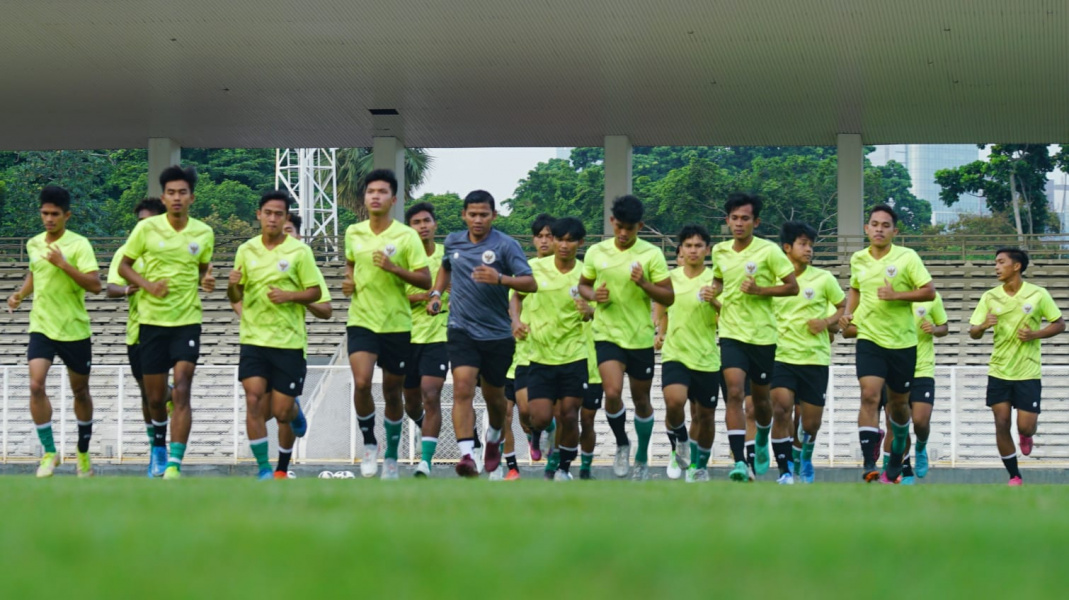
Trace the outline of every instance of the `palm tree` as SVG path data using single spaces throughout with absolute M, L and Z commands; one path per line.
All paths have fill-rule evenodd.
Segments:
M 367 217 L 363 203 L 363 184 L 365 176 L 373 170 L 374 158 L 371 148 L 343 148 L 336 151 L 337 169 L 337 199 L 340 205 L 354 212 L 361 221 Z M 433 157 L 423 148 L 405 148 L 405 171 L 404 178 L 406 198 L 410 196 L 412 190 L 420 186 L 425 180 L 433 164 Z

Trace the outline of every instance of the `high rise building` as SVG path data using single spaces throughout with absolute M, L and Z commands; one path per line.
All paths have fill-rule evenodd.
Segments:
M 958 214 L 983 214 L 987 209 L 982 197 L 963 195 L 951 207 L 940 201 L 939 194 L 941 188 L 935 181 L 935 174 L 938 170 L 957 167 L 978 160 L 980 155 L 976 145 L 941 145 L 903 144 L 897 145 L 877 146 L 875 151 L 867 156 L 874 165 L 883 165 L 892 160 L 904 165 L 910 174 L 912 193 L 917 197 L 928 201 L 932 208 L 932 224 L 952 223 L 958 220 Z

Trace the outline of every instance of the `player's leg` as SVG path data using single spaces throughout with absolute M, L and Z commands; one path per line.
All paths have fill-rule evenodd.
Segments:
M 910 400 L 914 434 L 916 438 L 916 444 L 914 452 L 916 476 L 923 478 L 926 476 L 929 468 L 929 462 L 927 450 L 927 445 L 931 430 L 930 426 L 935 397 L 934 378 L 916 378 L 911 387 Z
M 802 399 L 799 405 L 801 437 L 800 476 L 803 483 L 813 483 L 815 475 L 812 459 L 815 447 L 815 441 L 821 425 L 824 408 L 824 404 L 816 405 L 813 400 Z
M 145 391 L 140 356 L 140 344 L 127 345 L 128 362 L 132 374 L 138 387 L 141 399 L 142 414 L 146 429 L 147 437 L 151 448 L 151 444 L 153 437 L 153 425 L 151 415 L 149 408 L 147 395 Z
M 992 404 L 992 389 L 989 377 L 988 392 L 988 404 L 992 410 L 995 426 L 996 441 L 1000 457 L 1010 477 L 1010 485 L 1021 485 L 1022 479 L 1018 464 L 1017 449 L 1011 434 L 1012 420 L 1012 405 L 1009 399 Z
M 171 443 L 169 448 L 168 465 L 167 470 L 172 472 L 170 477 L 174 478 L 180 472 L 183 459 L 189 440 L 192 424 L 191 391 L 196 363 L 185 360 L 180 360 L 173 366 L 174 382 L 174 387 L 171 395 L 173 406 L 171 418 Z
M 856 372 L 859 382 L 861 401 L 858 416 L 858 431 L 860 447 L 863 460 L 863 479 L 867 482 L 875 481 L 879 476 L 876 461 L 880 439 L 880 409 L 881 397 L 888 373 L 888 366 L 880 347 L 868 340 L 858 340 L 856 346 Z
M 887 481 L 894 482 L 901 475 L 909 447 L 910 439 L 909 427 L 911 412 L 909 402 L 916 361 L 916 347 L 911 348 L 890 350 L 882 349 L 887 368 L 888 412 L 891 422 L 892 443 L 888 466 L 885 473 Z M 885 479 L 882 475 L 881 482 Z
M 1021 454 L 1027 456 L 1031 454 L 1033 446 L 1033 437 L 1036 433 L 1041 400 L 1041 379 L 1013 381 L 1013 399 L 1012 404 L 1017 410 L 1017 421 Z
M 52 476 L 54 469 L 59 463 L 60 458 L 55 445 L 52 423 L 53 410 L 47 394 L 46 385 L 47 374 L 53 362 L 54 354 L 46 354 L 48 342 L 41 343 L 39 347 L 35 348 L 34 337 L 38 335 L 43 338 L 41 334 L 31 334 L 30 351 L 28 355 L 30 386 L 30 414 L 35 425 L 38 438 L 43 448 L 44 453 L 37 471 L 37 477 L 48 477 Z
M 491 474 L 491 479 L 498 479 L 515 480 L 520 478 L 515 450 L 515 443 L 514 428 L 516 408 L 516 401 L 514 379 L 506 379 L 505 392 L 507 405 L 506 410 L 506 426 L 504 431 L 503 457 L 506 462 L 507 474 Z
M 512 362 L 515 349 L 515 339 L 511 338 L 480 342 L 475 346 L 480 355 L 481 368 L 479 372 L 482 393 L 487 411 L 487 423 L 485 447 L 483 455 L 484 469 L 488 472 L 493 472 L 500 466 L 507 405 L 504 390 L 509 368 Z
M 279 458 L 274 473 L 274 479 L 288 479 L 289 466 L 297 436 L 298 421 L 304 421 L 300 428 L 306 432 L 307 424 L 300 406 L 299 397 L 303 392 L 303 386 L 307 376 L 307 363 L 303 350 L 289 349 L 271 350 L 272 364 L 271 377 L 269 381 L 268 410 L 277 423 L 278 431 Z
M 791 451 L 792 441 L 791 431 L 795 401 L 795 394 L 792 388 L 780 386 L 771 389 L 770 393 L 773 410 L 771 438 L 772 450 L 776 460 L 779 473 L 778 484 L 793 484 L 794 478 L 792 471 L 792 455 Z M 785 368 L 777 364 L 777 369 Z
M 411 355 L 404 368 L 405 372 L 402 393 L 405 414 L 410 418 L 416 427 L 422 430 L 422 426 L 425 416 L 420 388 L 421 380 L 420 370 L 422 354 L 427 345 L 421 344 L 411 344 Z
M 555 472 L 558 470 L 560 462 L 560 429 L 559 424 L 561 420 L 561 412 L 562 401 L 556 401 L 553 407 L 553 416 L 548 429 L 544 430 L 543 436 L 546 438 L 545 443 L 545 453 L 547 458 L 544 473 L 545 479 L 549 480 L 553 479 Z M 558 395 L 557 398 L 563 398 Z
M 595 417 L 602 404 L 603 396 L 603 391 L 601 383 L 589 383 L 586 389 L 580 414 L 580 428 L 581 456 L 580 479 L 592 479 L 592 465 L 596 444 Z
M 474 477 L 478 474 L 472 454 L 474 449 L 474 441 L 472 435 L 475 423 L 473 403 L 478 376 L 479 368 L 472 366 L 459 366 L 455 364 L 452 368 L 453 384 L 453 404 L 452 417 L 454 429 L 460 452 L 461 458 L 457 465 L 457 474 L 466 477 Z M 454 354 L 450 352 L 451 361 Z
M 722 374 L 726 390 L 725 395 L 725 420 L 730 448 L 735 465 L 729 476 L 733 481 L 750 481 L 750 469 L 747 463 L 745 449 L 746 427 L 745 402 L 745 387 L 746 371 L 740 368 L 732 367 L 723 369 Z
M 272 477 L 272 471 L 269 459 L 269 443 L 265 415 L 262 409 L 265 403 L 271 408 L 271 400 L 268 385 L 269 365 L 256 355 L 259 349 L 252 349 L 248 346 L 243 346 L 239 376 L 246 395 L 246 427 L 250 448 L 257 463 L 259 479 L 268 479 Z
M 559 441 L 559 463 L 556 480 L 571 480 L 570 468 L 578 453 L 580 440 L 579 423 L 579 411 L 583 401 L 581 397 L 573 395 L 564 396 L 558 403 L 559 407 L 557 412 Z M 586 364 L 584 360 L 580 365 L 580 373 L 585 380 Z
M 378 441 L 375 432 L 376 413 L 372 393 L 372 385 L 375 365 L 379 354 L 366 351 L 356 351 L 348 356 L 354 384 L 353 400 L 356 413 L 358 426 L 362 435 L 364 449 L 361 458 L 361 474 L 365 477 L 374 477 L 377 472 Z
M 665 405 L 665 428 L 672 447 L 672 453 L 667 470 L 669 478 L 678 479 L 682 471 L 691 467 L 690 437 L 686 424 L 686 409 L 691 378 L 689 369 L 681 362 L 670 361 L 662 364 L 662 388 Z
M 619 347 L 608 342 L 595 342 L 599 374 L 602 380 L 602 385 L 606 417 L 615 438 L 617 446 L 613 469 L 616 477 L 626 477 L 630 469 L 630 443 L 626 429 L 626 410 L 623 403 L 622 394 L 626 364 L 626 356 Z
M 168 377 L 172 364 L 170 353 L 170 344 L 171 328 L 145 325 L 140 326 L 140 362 L 146 399 L 153 426 L 153 431 L 149 469 L 149 475 L 160 478 L 165 475 L 169 460 L 167 444 L 167 437 L 169 420 L 167 406 L 173 394 L 168 381 Z
M 645 480 L 649 478 L 648 457 L 648 450 L 654 426 L 654 417 L 650 394 L 653 381 L 651 375 L 646 375 L 647 379 L 638 379 L 629 369 L 628 376 L 633 403 L 635 408 L 634 425 L 638 441 L 638 445 L 635 452 L 635 467 L 632 472 L 632 480 Z
M 384 453 L 382 479 L 397 479 L 399 474 L 397 462 L 404 415 L 402 393 L 404 377 L 403 373 L 391 373 L 383 367 L 382 380 L 382 390 L 384 401 L 384 427 L 386 439 L 386 447 Z
M 89 452 L 89 447 L 92 436 L 93 416 L 93 403 L 90 392 L 89 385 L 90 376 L 88 366 L 81 368 L 86 362 L 68 362 L 65 358 L 72 395 L 74 399 L 73 405 L 77 426 L 77 460 L 76 469 L 78 477 L 91 477 L 93 473 Z M 81 367 L 77 370 L 71 367 L 76 363 Z M 88 344 L 88 339 L 84 341 Z
M 421 378 L 420 389 L 423 405 L 423 418 L 421 430 L 421 467 L 426 469 L 428 476 L 433 463 L 433 458 L 435 454 L 442 424 L 441 403 L 441 395 L 445 382 L 445 378 L 425 375 Z

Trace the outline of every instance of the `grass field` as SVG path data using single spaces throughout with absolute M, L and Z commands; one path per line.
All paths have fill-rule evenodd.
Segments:
M 742 598 L 893 597 L 1060 597 L 1069 578 L 1064 562 L 1069 542 L 1069 486 L 889 486 L 833 484 L 786 488 L 770 485 L 598 482 L 496 484 L 451 479 L 395 482 L 303 479 L 282 482 L 229 478 L 189 478 L 175 482 L 123 477 L 82 480 L 64 477 L 41 481 L 25 476 L 0 477 L 0 594 L 8 598 L 64 596 L 70 598 L 389 597 L 693 598 L 734 596 Z

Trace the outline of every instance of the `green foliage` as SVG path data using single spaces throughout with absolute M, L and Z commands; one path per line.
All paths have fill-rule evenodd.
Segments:
M 455 193 L 437 194 L 426 193 L 420 197 L 409 201 L 406 205 L 406 209 L 418 203 L 427 202 L 434 206 L 438 225 L 438 235 L 443 236 L 451 232 L 465 230 L 466 226 L 463 221 L 461 215 L 463 207 L 463 199 Z M 501 217 L 494 223 L 499 224 Z
M 354 213 L 361 220 L 367 217 L 363 202 L 363 183 L 365 178 L 374 168 L 374 155 L 371 148 L 339 148 L 336 153 L 337 164 L 336 170 L 337 199 L 339 207 L 345 207 Z M 425 180 L 430 171 L 434 158 L 423 148 L 405 148 L 405 198 L 411 197 L 411 190 L 418 188 Z

